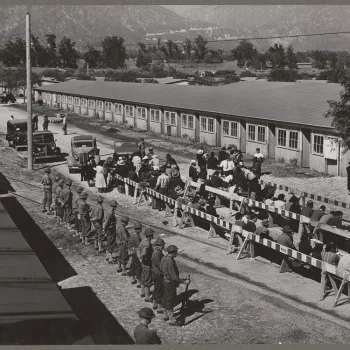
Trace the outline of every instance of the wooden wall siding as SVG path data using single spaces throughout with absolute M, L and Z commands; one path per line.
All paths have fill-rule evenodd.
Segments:
M 113 122 L 113 112 L 111 111 L 109 112 L 105 111 L 104 116 L 105 120 Z
M 200 141 L 200 133 L 201 135 L 200 128 L 200 118 L 199 113 L 195 113 L 195 121 L 194 119 L 195 125 L 195 141 L 198 142 Z
M 275 159 L 276 153 L 276 129 L 274 124 L 268 124 L 268 153 L 267 157 L 271 159 Z
M 200 133 L 200 142 L 203 143 L 207 143 L 207 144 L 212 146 L 216 146 L 216 122 L 215 118 L 211 117 L 212 116 L 201 115 L 199 119 Z M 201 129 L 202 118 L 206 118 L 207 120 L 207 126 L 208 124 L 208 119 L 214 119 L 213 128 L 214 128 L 214 132 L 205 131 Z
M 81 114 L 85 116 L 86 115 L 88 115 L 88 108 L 86 107 L 81 107 Z
M 221 117 L 217 116 L 215 121 L 216 123 L 215 129 L 216 131 L 215 136 L 216 134 L 216 146 L 219 147 L 221 146 L 221 134 L 222 130 L 221 125 Z
M 184 127 L 183 124 L 183 114 L 181 114 L 180 117 L 181 129 L 180 127 L 181 137 L 184 138 L 190 139 L 192 140 L 196 140 L 196 132 L 195 128 L 196 122 L 195 123 L 196 116 L 192 114 L 190 115 L 193 115 L 193 128 L 189 128 L 188 125 L 188 116 L 187 119 L 187 127 Z M 183 113 L 187 115 L 189 114 L 185 113 Z
M 226 147 L 230 145 L 235 145 L 238 149 L 242 149 L 241 144 L 242 128 L 240 124 L 240 121 L 235 119 L 230 119 L 227 117 L 221 117 L 220 123 L 217 123 L 217 136 L 220 140 L 218 146 L 222 147 Z M 225 135 L 223 131 L 223 126 L 225 122 L 233 122 L 237 123 L 238 131 L 238 137 L 231 136 L 231 129 L 230 131 L 231 124 L 229 124 L 229 135 Z
M 254 155 L 256 152 L 256 148 L 260 148 L 261 153 L 265 156 L 268 154 L 268 146 L 265 142 L 265 144 L 257 142 L 247 141 L 246 146 L 246 154 L 250 155 Z
M 149 130 L 150 130 L 156 133 L 162 134 L 162 126 L 163 114 L 164 114 L 162 109 L 156 108 L 153 109 L 155 110 L 159 110 L 159 122 L 151 120 L 151 108 L 148 109 L 149 116 L 148 121 L 149 119 Z
M 176 135 L 173 136 L 180 137 L 181 137 L 181 116 L 180 112 L 177 112 L 176 115 L 177 122 L 176 129 Z
M 91 117 L 95 117 L 96 115 L 96 110 L 92 108 L 88 108 L 88 116 Z
M 247 140 L 246 129 L 246 121 L 242 120 L 240 120 L 240 147 L 241 152 L 246 153 L 247 151 L 247 143 L 246 138 Z
M 302 146 L 301 167 L 305 167 L 306 168 L 310 167 L 310 163 L 311 143 L 311 133 L 309 129 L 302 129 Z
M 281 158 L 284 158 L 285 162 L 288 163 L 290 159 L 297 158 L 298 160 L 298 166 L 300 166 L 301 162 L 301 152 L 299 151 L 289 149 L 276 146 L 275 151 L 275 159 L 277 160 Z
M 136 115 L 136 127 L 143 130 L 148 130 L 148 112 L 149 114 L 147 107 L 146 110 L 146 119 L 143 119 L 139 118 L 138 110 L 137 107 L 134 111 Z

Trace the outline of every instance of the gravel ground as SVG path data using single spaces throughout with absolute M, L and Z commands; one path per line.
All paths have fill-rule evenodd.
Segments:
M 199 270 L 196 266 L 180 256 L 178 262 L 182 277 L 190 274 L 193 282 L 190 287 L 193 292 L 188 310 L 180 318 L 185 316 L 185 328 L 170 326 L 157 317 L 151 327 L 156 329 L 165 344 L 214 344 L 233 343 L 237 344 L 278 343 L 287 344 L 312 343 L 348 343 L 350 339 L 348 329 L 334 323 L 293 307 L 276 298 L 268 296 L 241 286 L 233 278 L 225 276 L 211 269 Z M 35 221 L 54 243 L 70 264 L 77 271 L 78 275 L 60 283 L 64 291 L 80 290 L 80 288 L 90 287 L 102 304 L 115 318 L 129 335 L 133 336 L 133 330 L 138 322 L 137 311 L 147 304 L 139 297 L 139 290 L 130 284 L 128 279 L 116 273 L 116 266 L 106 264 L 104 257 L 95 253 L 91 247 L 82 246 L 62 228 L 52 223 L 50 217 L 41 213 L 36 205 L 26 202 L 22 202 Z M 31 181 L 35 181 L 41 174 L 36 172 L 29 177 L 28 171 L 23 166 L 23 162 L 16 157 L 16 152 L 7 148 L 0 148 L 1 152 L 0 164 L 3 169 L 6 165 L 6 174 L 19 178 L 27 177 Z M 101 318 L 96 319 L 90 313 L 85 322 L 91 324 L 99 324 L 105 320 Z M 33 199 L 40 195 L 37 190 L 28 187 L 25 194 Z M 90 308 L 89 300 L 81 293 L 80 302 Z M 203 304 L 212 311 L 203 315 L 202 310 Z M 98 315 L 98 309 L 93 311 Z M 181 286 L 179 292 L 184 291 Z M 159 235 L 163 232 L 157 230 Z

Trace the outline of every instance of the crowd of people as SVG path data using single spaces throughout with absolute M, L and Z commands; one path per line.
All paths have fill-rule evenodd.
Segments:
M 94 238 L 95 250 L 99 253 L 106 253 L 106 262 L 117 265 L 117 272 L 126 277 L 130 278 L 130 283 L 140 289 L 140 295 L 147 302 L 152 303 L 153 310 L 146 307 L 139 311 L 141 322 L 135 329 L 135 338 L 137 344 L 162 344 L 156 333 L 148 329 L 148 325 L 154 316 L 153 309 L 159 314 L 164 315 L 163 319 L 171 325 L 178 325 L 173 310 L 176 302 L 177 288 L 180 284 L 190 285 L 189 279 L 180 278 L 175 259 L 177 255 L 178 249 L 175 245 L 168 245 L 166 255 L 162 254 L 166 243 L 160 236 L 153 243 L 154 232 L 150 227 L 145 227 L 139 222 L 135 222 L 130 233 L 128 226 L 129 218 L 123 215 L 117 223 L 116 210 L 118 204 L 115 200 L 111 200 L 108 211 L 103 206 L 104 199 L 100 195 L 97 199 L 97 203 L 93 206 L 87 204 L 88 195 L 81 186 L 73 192 L 71 180 L 65 181 L 56 176 L 53 181 L 50 177 L 51 171 L 48 167 L 45 171 L 42 181 L 44 188 L 43 212 L 46 212 L 72 233 L 74 237 L 80 236 L 82 244 L 90 245 L 90 238 Z M 153 293 L 150 292 L 153 285 Z
M 315 210 L 313 202 L 309 200 L 303 208 L 300 204 L 300 199 L 292 193 L 287 203 L 285 194 L 275 196 L 276 188 L 269 183 L 262 189 L 258 180 L 261 174 L 261 168 L 264 158 L 259 149 L 254 156 L 253 165 L 250 169 L 244 166 L 242 153 L 233 147 L 226 149 L 222 147 L 217 158 L 214 153 L 205 154 L 203 150 L 198 150 L 196 160 L 190 161 L 189 178 L 202 184 L 197 191 L 189 187 L 184 194 L 185 184 L 181 179 L 179 165 L 170 154 L 166 154 L 166 162 L 162 167 L 157 156 L 150 147 L 147 152 L 141 140 L 138 151 L 127 157 L 117 156 L 108 158 L 99 164 L 91 157 L 82 172 L 81 180 L 91 182 L 95 177 L 95 184 L 99 192 L 104 192 L 116 186 L 123 187 L 115 175 L 116 174 L 140 184 L 141 191 L 147 187 L 189 206 L 219 218 L 215 205 L 215 197 L 205 190 L 205 185 L 226 188 L 234 193 L 242 194 L 246 191 L 249 197 L 263 202 L 269 206 L 290 211 L 310 218 L 310 224 L 305 224 L 297 249 L 293 242 L 293 234 L 298 231 L 300 222 L 264 209 L 244 206 L 235 215 L 235 225 L 242 226 L 244 230 L 274 241 L 270 235 L 269 228 L 275 225 L 283 227 L 282 234 L 277 237 L 276 242 L 331 264 L 344 266 L 344 261 L 340 263 L 336 244 L 328 241 L 324 250 L 321 244 L 312 246 L 311 239 L 317 239 L 321 230 L 318 225 L 325 224 L 341 228 L 343 212 L 339 211 L 332 211 L 327 215 L 325 205 Z M 46 169 L 42 182 L 44 186 L 43 212 L 54 215 L 58 224 L 65 226 L 75 237 L 79 236 L 83 244 L 89 245 L 89 238 L 93 237 L 97 253 L 106 253 L 106 261 L 111 264 L 117 264 L 117 272 L 131 279 L 130 283 L 136 285 L 145 301 L 153 303 L 153 309 L 145 308 L 138 313 L 142 320 L 136 330 L 135 335 L 140 344 L 156 344 L 160 342 L 159 337 L 147 327 L 154 315 L 154 309 L 173 325 L 177 324 L 173 311 L 176 289 L 180 283 L 189 284 L 189 279 L 181 279 L 174 259 L 177 255 L 177 246 L 167 246 L 167 256 L 162 255 L 165 244 L 164 239 L 158 238 L 152 243 L 155 234 L 151 228 L 144 228 L 140 222 L 136 222 L 130 234 L 128 227 L 129 219 L 124 216 L 117 222 L 116 214 L 117 202 L 111 201 L 109 210 L 105 210 L 103 206 L 104 199 L 100 196 L 93 207 L 87 204 L 88 195 L 81 186 L 73 193 L 71 180 L 65 181 L 57 176 L 52 182 L 50 174 L 50 169 Z M 145 196 L 152 208 L 160 211 L 165 209 L 165 202 L 159 199 Z M 194 217 L 195 224 L 209 230 L 209 223 Z M 134 195 L 133 191 L 138 190 L 130 186 L 130 195 Z M 262 222 L 257 225 L 258 218 Z M 174 207 L 169 206 L 174 213 Z

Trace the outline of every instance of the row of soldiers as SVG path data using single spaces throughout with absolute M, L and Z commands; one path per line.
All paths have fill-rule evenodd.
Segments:
M 57 177 L 52 181 L 50 176 L 51 170 L 46 168 L 42 181 L 44 188 L 43 212 L 47 212 L 46 206 L 50 207 L 48 211 L 56 217 L 58 224 L 62 224 L 73 233 L 73 237 L 80 236 L 82 244 L 89 245 L 89 237 L 94 236 L 95 250 L 99 253 L 106 253 L 106 261 L 111 264 L 117 264 L 117 272 L 131 279 L 130 283 L 134 285 L 141 290 L 140 296 L 146 301 L 153 304 L 153 310 L 164 315 L 164 321 L 169 321 L 169 325 L 178 325 L 173 313 L 174 304 L 176 297 L 176 290 L 179 284 L 190 285 L 189 279 L 181 279 L 175 260 L 178 250 L 176 246 L 170 244 L 167 248 L 167 255 L 162 254 L 166 243 L 159 237 L 152 243 L 154 232 L 151 228 L 144 228 L 140 222 L 136 222 L 133 226 L 133 230 L 130 234 L 128 226 L 130 219 L 123 215 L 117 225 L 116 209 L 118 204 L 114 199 L 109 203 L 110 208 L 105 212 L 103 205 L 104 200 L 102 196 L 98 196 L 96 205 L 90 206 L 87 202 L 88 195 L 81 186 L 74 194 L 72 191 L 72 183 L 69 179 L 65 182 Z M 154 334 L 147 332 L 142 328 L 142 337 L 150 337 L 154 340 Z M 150 292 L 153 285 L 153 293 Z

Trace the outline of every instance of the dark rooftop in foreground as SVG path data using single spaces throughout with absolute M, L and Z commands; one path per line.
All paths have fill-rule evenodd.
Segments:
M 262 120 L 286 122 L 306 126 L 305 125 L 331 128 L 331 120 L 324 117 L 329 107 L 327 100 L 339 100 L 339 94 L 342 89 L 340 84 L 307 81 L 291 83 L 280 82 L 243 82 L 217 87 L 187 86 L 156 84 L 148 84 L 96 81 L 70 81 L 52 85 L 39 87 L 35 90 L 68 94 L 91 98 L 112 99 L 122 102 L 165 107 L 202 112 L 209 112 L 233 116 L 248 117 Z

